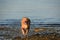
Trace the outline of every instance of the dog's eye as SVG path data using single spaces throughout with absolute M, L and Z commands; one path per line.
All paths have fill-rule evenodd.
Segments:
M 27 23 L 27 21 L 24 22 Z
M 29 22 L 25 21 L 26 24 Z

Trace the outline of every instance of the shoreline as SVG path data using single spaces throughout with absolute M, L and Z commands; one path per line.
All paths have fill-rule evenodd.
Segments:
M 46 27 L 41 27 L 41 28 L 33 28 L 33 30 L 30 30 L 30 32 L 29 32 L 28 37 L 25 36 L 25 37 L 21 37 L 22 34 L 21 34 L 21 30 L 18 31 L 13 29 L 7 28 L 8 27 L 0 28 L 0 31 L 4 32 L 4 31 L 8 31 L 8 33 L 4 35 L 2 35 L 3 37 L 5 37 L 6 39 L 11 39 L 11 40 L 60 40 L 60 33 L 58 33 L 55 31 L 55 29 L 49 27 L 46 28 Z M 15 34 L 15 37 L 13 35 Z M 2 31 L 3 29 L 4 31 Z M 7 35 L 9 33 L 9 35 Z M 14 34 L 12 34 L 13 32 Z M 16 36 L 16 34 L 18 35 Z M 60 31 L 58 30 L 60 32 Z M 9 32 L 10 31 L 10 33 Z M 19 32 L 20 31 L 20 33 Z M 15 34 L 15 33 L 17 33 Z M 59 28 L 60 28 L 60 27 Z M 10 33 L 11 33 L 11 34 Z M 0 35 L 1 35 L 1 34 Z M 12 35 L 11 34 L 12 34 Z M 1 36 L 0 37 L 1 37 Z M 11 37 L 10 37 L 11 36 Z
M 13 39 L 14 40 L 60 40 L 60 34 L 54 33 L 50 34 L 44 34 L 40 35 L 42 34 L 37 34 L 26 37 L 22 38 L 18 36 Z

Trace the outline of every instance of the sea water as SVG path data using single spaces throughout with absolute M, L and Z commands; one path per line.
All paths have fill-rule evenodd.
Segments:
M 20 30 L 21 24 L 20 25 L 21 20 L 19 19 L 6 19 L 4 20 L 0 20 L 0 40 L 11 40 L 15 37 L 18 36 L 23 37 L 22 33 L 21 32 L 21 28 Z M 55 32 L 60 33 L 60 22 L 58 20 L 54 21 L 54 19 L 50 19 L 53 21 L 39 19 L 31 19 L 31 22 L 29 34 L 28 33 L 29 36 L 35 34 L 34 29 L 35 28 L 47 28 L 47 30 L 43 32 L 44 31 L 38 33 L 41 33 L 39 34 L 47 33 Z M 53 30 L 51 31 L 49 32 L 49 30 Z

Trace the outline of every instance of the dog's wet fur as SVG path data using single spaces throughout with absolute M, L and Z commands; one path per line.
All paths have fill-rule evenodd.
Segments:
M 25 17 L 23 17 L 21 21 L 21 30 L 23 35 L 27 35 L 29 31 L 30 27 L 30 22 L 31 22 L 29 18 Z

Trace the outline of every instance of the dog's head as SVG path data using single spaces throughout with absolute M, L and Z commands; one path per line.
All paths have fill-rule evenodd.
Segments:
M 30 19 L 26 17 L 23 17 L 21 21 L 21 26 L 25 27 L 25 26 L 29 27 L 30 25 Z

